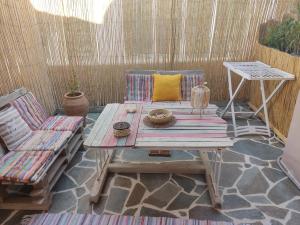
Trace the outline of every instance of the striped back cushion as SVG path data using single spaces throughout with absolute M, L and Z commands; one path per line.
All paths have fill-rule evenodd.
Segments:
M 126 95 L 125 99 L 128 101 L 151 101 L 153 90 L 153 83 L 152 74 L 157 73 L 164 75 L 169 74 L 169 75 L 176 74 L 182 74 L 182 80 L 181 84 L 182 98 L 183 101 L 189 101 L 191 98 L 191 88 L 197 85 L 203 81 L 203 72 L 199 70 L 167 71 L 145 70 L 135 70 L 126 72 L 126 81 L 127 85 L 126 90 Z
M 26 140 L 32 135 L 32 131 L 25 121 L 22 118 L 19 113 L 15 108 L 10 105 L 0 111 L 0 135 L 6 146 L 7 146 L 8 150 L 14 150 L 22 143 Z
M 18 98 L 12 102 L 13 106 L 17 109 L 31 129 L 35 130 L 39 128 L 44 121 L 48 118 L 48 115 L 45 110 L 42 106 L 37 100 L 31 92 L 29 92 L 24 95 Z

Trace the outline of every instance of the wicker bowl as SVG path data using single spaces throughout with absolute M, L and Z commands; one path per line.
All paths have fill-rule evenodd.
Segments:
M 154 109 L 149 112 L 148 117 L 151 122 L 151 123 L 158 124 L 164 124 L 170 122 L 173 118 L 172 112 L 166 109 Z

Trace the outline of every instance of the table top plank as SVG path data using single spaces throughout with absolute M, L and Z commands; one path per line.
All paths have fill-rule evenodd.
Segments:
M 109 123 L 112 119 L 119 106 L 119 104 L 108 104 L 104 109 L 96 121 L 90 133 L 84 143 L 84 145 L 88 147 L 97 146 L 97 144 L 99 144 L 104 136 L 107 130 L 107 123 Z
M 190 149 L 228 147 L 233 145 L 232 141 L 227 135 L 227 125 L 226 121 L 216 115 L 216 106 L 212 105 L 209 106 L 210 110 L 206 111 L 204 115 L 200 115 L 199 112 L 192 112 L 192 108 L 189 103 L 167 103 L 146 103 L 142 104 L 134 103 L 137 109 L 137 113 L 127 113 L 126 108 L 129 104 L 110 104 L 106 106 L 104 111 L 98 119 L 90 135 L 85 143 L 86 147 L 104 148 L 127 147 L 148 149 L 152 147 L 154 149 Z M 143 119 L 149 111 L 156 108 L 163 108 L 170 109 L 176 118 L 176 122 L 173 126 L 165 128 L 159 128 L 149 127 L 143 123 Z M 128 121 L 131 125 L 131 133 L 128 137 L 120 138 L 113 137 L 113 124 L 119 121 Z

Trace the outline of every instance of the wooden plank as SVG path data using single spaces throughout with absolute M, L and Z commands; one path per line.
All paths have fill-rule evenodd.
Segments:
M 109 164 L 108 168 L 109 172 L 118 173 L 169 173 L 190 174 L 202 174 L 206 172 L 202 163 L 198 161 L 180 162 L 176 161 L 178 162 L 166 163 L 113 163 Z
M 110 123 L 112 120 L 120 104 L 108 104 L 98 118 L 92 130 L 87 139 L 84 143 L 85 146 L 88 147 L 99 146 L 107 131 Z
M 175 142 L 177 141 L 169 142 L 141 142 L 137 141 L 135 147 L 139 148 L 143 148 L 150 149 L 148 148 L 159 149 L 163 149 L 170 148 L 168 149 L 179 148 L 183 149 L 185 148 L 192 149 L 192 148 L 196 149 L 201 148 L 222 148 L 231 147 L 233 146 L 233 142 L 229 139 L 228 141 L 218 142 Z
M 19 88 L 21 89 L 18 89 L 11 93 L 7 95 L 3 96 L 0 97 L 0 108 L 1 108 L 14 100 L 20 97 L 21 96 L 25 95 L 28 91 L 24 88 Z
M 214 186 L 213 173 L 210 165 L 209 162 L 210 161 L 208 157 L 207 152 L 199 152 L 204 164 L 206 180 L 210 196 L 213 207 L 217 208 L 221 208 L 222 203 L 221 196 L 220 198 L 218 187 L 216 187 Z
M 229 138 L 219 137 L 221 138 L 216 137 L 208 138 L 190 137 L 186 136 L 187 137 L 175 137 L 177 138 L 171 137 L 147 137 L 137 138 L 136 142 L 230 142 L 230 140 Z
M 95 181 L 91 191 L 90 194 L 90 202 L 97 203 L 101 194 L 101 192 L 104 186 L 106 179 L 106 177 L 108 173 L 108 166 L 109 164 L 112 160 L 114 153 L 110 154 L 109 155 L 105 161 L 101 169 L 101 171 L 99 175 Z

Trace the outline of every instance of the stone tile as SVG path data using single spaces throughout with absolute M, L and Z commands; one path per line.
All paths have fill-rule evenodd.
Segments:
M 270 164 L 272 168 L 277 169 L 281 171 L 281 169 L 276 160 L 275 161 L 271 161 Z
M 171 199 L 177 195 L 180 190 L 180 188 L 174 184 L 169 182 L 168 182 L 149 196 L 149 197 L 144 200 L 144 203 L 147 203 L 155 206 L 161 208 L 165 206 L 169 203 Z
M 270 204 L 271 202 L 263 195 L 251 195 L 249 196 L 245 196 L 245 198 L 249 201 L 253 203 L 266 204 Z
M 206 181 L 205 174 L 183 174 L 184 176 L 192 178 L 193 180 L 199 183 L 207 184 L 206 183 Z
M 78 200 L 77 213 L 91 213 L 91 207 L 89 199 L 90 195 L 86 195 L 82 197 Z
M 223 158 L 222 156 L 224 162 L 245 162 L 245 160 L 244 155 L 240 154 L 230 151 L 226 150 L 225 152 L 224 150 L 223 156 Z
M 224 163 L 223 162 L 222 167 L 220 179 L 220 185 L 224 187 L 232 187 L 233 185 L 240 176 L 242 173 L 242 166 L 238 164 L 234 164 Z
M 172 179 L 174 179 L 178 185 L 180 185 L 185 191 L 189 193 L 194 189 L 195 185 L 195 181 L 186 177 L 181 176 L 174 174 L 172 175 Z
M 0 212 L 0 224 L 2 224 L 10 215 L 13 211 L 14 210 L 1 209 Z
M 72 191 L 65 191 L 67 192 L 62 192 L 54 194 L 52 204 L 49 211 L 51 213 L 58 213 L 66 210 L 70 208 L 75 205 L 76 205 L 77 200 Z
M 266 180 L 261 173 L 258 168 L 254 167 L 250 169 L 248 169 L 246 170 L 237 184 L 237 187 L 241 194 L 246 195 L 251 194 L 255 194 L 266 193 L 267 190 L 269 186 L 268 182 Z
M 89 191 L 91 191 L 97 177 L 97 173 L 96 173 L 85 183 L 88 190 Z
M 165 183 L 170 179 L 170 174 L 140 174 L 140 180 L 145 186 L 149 191 L 152 191 L 157 188 L 161 186 Z
M 37 214 L 41 213 L 41 211 L 31 210 L 20 210 L 15 213 L 13 217 L 11 217 L 9 221 L 8 221 L 3 225 L 14 225 L 21 224 L 21 222 L 24 216 L 28 215 Z M 2 213 L 2 210 L 1 211 Z
M 286 209 L 281 208 L 274 206 L 257 206 L 257 208 L 267 215 L 274 218 L 283 219 L 286 217 L 288 210 Z
M 73 167 L 68 173 L 68 175 L 72 177 L 77 183 L 78 184 L 80 185 L 87 181 L 87 180 L 91 178 L 91 177 L 95 171 L 93 169 L 87 168 Z
M 282 150 L 273 147 L 269 145 L 263 144 L 249 140 L 240 140 L 235 143 L 233 149 L 234 151 L 248 155 L 253 156 L 260 159 L 265 160 L 274 160 L 278 158 L 282 153 Z
M 88 149 L 84 155 L 85 158 L 91 160 L 96 160 L 96 154 L 95 149 L 89 149 L 89 151 Z
M 68 166 L 67 165 L 66 171 L 70 170 L 72 168 L 80 162 L 81 162 L 83 153 L 82 151 L 77 151 L 75 155 L 73 157 L 71 161 Z
M 283 225 L 283 224 L 276 220 L 272 220 L 274 219 L 270 220 L 271 225 Z
M 262 171 L 265 175 L 270 181 L 275 183 L 276 182 L 285 177 L 287 176 L 283 173 L 283 172 L 276 169 L 268 168 L 263 168 Z
M 87 167 L 96 168 L 96 162 L 92 161 L 81 161 L 78 165 L 78 166 Z
M 293 212 L 291 213 L 291 217 L 290 219 L 287 223 L 286 225 L 299 225 L 300 218 L 300 214 L 298 213 Z
M 300 212 L 300 199 L 296 199 L 298 200 L 294 200 L 287 205 L 287 208 L 295 210 L 299 212 Z
M 139 183 L 137 183 L 134 187 L 132 191 L 126 204 L 126 207 L 130 207 L 134 206 L 138 204 L 140 204 L 141 201 L 146 191 L 146 189 Z
M 259 210 L 255 209 L 245 209 L 241 210 L 237 210 L 225 213 L 229 216 L 239 219 L 245 219 L 260 220 L 265 218 L 264 216 Z
M 172 202 L 167 208 L 167 210 L 171 210 L 188 209 L 191 205 L 197 198 L 197 196 L 195 196 L 183 193 L 182 191 Z
M 221 221 L 225 221 L 229 222 L 232 221 L 231 219 L 223 214 L 219 211 L 211 207 L 199 206 L 197 206 L 189 210 L 189 218 L 197 219 L 202 220 L 208 220 Z
M 145 207 L 142 207 L 140 212 L 140 216 L 144 216 L 161 217 L 169 217 L 176 218 L 176 216 L 171 213 L 160 210 L 157 210 Z
M 125 212 L 121 214 L 123 215 L 127 215 L 134 216 L 137 211 L 137 208 L 130 208 L 126 210 L 125 211 Z
M 208 190 L 203 194 L 202 194 L 196 202 L 198 204 L 210 205 L 212 204 L 211 201 L 210 195 Z
M 69 177 L 64 174 L 62 174 L 62 175 L 58 181 L 55 185 L 53 189 L 54 192 L 57 192 L 69 189 L 75 188 L 78 185 L 74 183 Z
M 246 168 L 251 168 L 253 166 L 251 164 L 247 163 L 245 163 L 244 166 Z
M 107 200 L 107 196 L 101 196 L 97 203 L 96 203 L 92 205 L 93 211 L 96 214 L 102 214 L 104 211 Z
M 268 197 L 272 202 L 276 204 L 280 204 L 289 200 L 296 196 L 300 196 L 300 192 L 294 184 L 287 178 L 281 181 L 272 188 L 269 192 Z
M 268 166 L 268 162 L 266 161 L 261 160 L 250 157 L 248 158 L 250 158 L 250 162 L 255 165 L 262 166 Z
M 207 189 L 207 185 L 197 185 L 194 191 L 197 195 L 198 194 L 199 197 L 202 193 L 203 195 L 203 192 Z
M 227 192 L 228 193 L 237 193 L 237 189 L 235 188 L 230 188 L 232 189 L 228 189 Z
M 126 188 L 130 188 L 132 184 L 132 183 L 130 179 L 124 177 L 116 176 L 114 179 L 114 185 L 117 186 L 118 186 Z
M 251 204 L 249 202 L 242 198 L 237 195 L 225 195 L 224 194 L 223 199 L 222 209 L 231 209 L 246 208 L 251 206 Z
M 75 192 L 76 192 L 77 197 L 81 197 L 84 193 L 85 194 L 86 191 L 84 187 L 79 187 L 81 188 L 76 188 Z
M 129 193 L 129 191 L 118 188 L 111 188 L 110 191 L 109 195 L 105 209 L 106 210 L 117 213 L 121 213 L 126 200 Z

